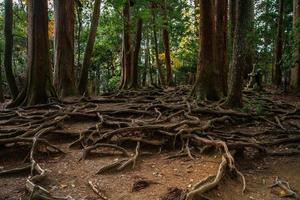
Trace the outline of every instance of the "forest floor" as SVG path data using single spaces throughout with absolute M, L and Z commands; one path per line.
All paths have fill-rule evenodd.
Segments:
M 189 97 L 189 88 L 181 87 L 162 90 L 158 89 L 120 92 L 87 99 L 68 99 L 63 102 L 20 109 L 1 109 L 0 114 L 0 200 L 29 199 L 56 199 L 52 196 L 61 196 L 79 200 L 107 199 L 114 200 L 157 200 L 180 200 L 185 198 L 202 199 L 242 200 L 246 199 L 265 200 L 275 200 L 285 196 L 291 199 L 299 199 L 300 181 L 300 96 L 281 94 L 271 88 L 261 93 L 245 92 L 245 104 L 243 110 L 229 110 L 224 108 L 221 102 L 197 102 Z M 243 193 L 243 186 L 247 187 Z

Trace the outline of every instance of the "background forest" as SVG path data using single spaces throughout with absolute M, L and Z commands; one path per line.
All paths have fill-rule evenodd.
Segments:
M 131 8 L 130 31 L 132 49 L 137 42 L 135 37 L 138 27 L 137 21 L 142 20 L 140 52 L 137 61 L 139 85 L 146 86 L 154 85 L 161 86 L 160 71 L 164 77 L 167 73 L 164 45 L 163 31 L 167 30 L 169 37 L 171 66 L 173 72 L 172 76 L 176 85 L 193 84 L 198 58 L 199 46 L 198 42 L 199 22 L 199 1 L 181 0 L 167 1 L 165 7 L 158 6 L 156 1 L 151 2 L 142 0 L 135 2 Z M 249 8 L 249 19 L 254 26 L 247 34 L 249 41 L 247 61 L 249 67 L 245 71 L 244 79 L 249 80 L 248 74 L 252 73 L 252 66 L 256 66 L 254 71 L 261 70 L 264 83 L 272 83 L 272 68 L 274 72 L 276 54 L 276 44 L 279 39 L 282 50 L 277 61 L 282 69 L 280 80 L 275 85 L 288 87 L 290 70 L 294 65 L 293 51 L 296 43 L 293 39 L 293 0 L 284 0 L 282 13 L 279 12 L 279 1 L 271 0 L 255 0 L 253 6 Z M 126 21 L 123 16 L 124 1 L 118 0 L 101 1 L 100 21 L 97 25 L 97 32 L 89 68 L 88 88 L 90 95 L 98 95 L 118 88 L 121 78 L 123 26 Z M 12 68 L 19 89 L 23 88 L 27 66 L 27 16 L 26 12 L 27 6 L 24 0 L 13 1 L 12 11 L 13 15 L 13 35 Z M 84 55 L 88 40 L 94 7 L 94 1 L 82 0 L 76 7 L 75 11 L 76 15 L 74 44 L 76 81 L 80 79 L 80 71 L 84 61 Z M 54 7 L 53 2 L 49 1 L 48 23 L 50 44 L 50 63 L 52 71 L 54 71 Z M 9 96 L 8 87 L 3 67 L 4 39 L 5 34 L 0 34 L 0 41 L 1 67 L 4 91 Z M 233 27 L 230 13 L 228 23 L 228 59 L 230 63 L 232 53 Z M 4 2 L 0 3 L 0 27 L 4 30 Z M 278 35 L 278 21 L 281 17 L 282 14 L 281 34 Z

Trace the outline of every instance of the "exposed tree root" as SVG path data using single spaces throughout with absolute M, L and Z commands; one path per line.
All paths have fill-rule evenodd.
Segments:
M 237 170 L 232 152 L 237 151 L 255 151 L 264 155 L 283 156 L 299 154 L 300 134 L 299 128 L 291 125 L 293 121 L 299 122 L 300 109 L 292 105 L 280 102 L 273 101 L 266 97 L 255 97 L 251 92 L 244 95 L 249 99 L 259 98 L 263 103 L 264 107 L 263 113 L 251 112 L 247 113 L 233 110 L 224 110 L 214 103 L 198 103 L 190 99 L 188 88 L 183 87 L 166 91 L 154 89 L 153 90 L 123 91 L 116 94 L 110 94 L 97 99 L 82 99 L 76 102 L 65 102 L 65 104 L 50 104 L 26 108 L 19 108 L 0 111 L 0 148 L 10 147 L 15 144 L 20 144 L 30 146 L 30 163 L 16 168 L 0 171 L 0 175 L 8 175 L 27 171 L 31 172 L 27 180 L 27 188 L 33 199 L 55 199 L 42 186 L 37 185 L 47 174 L 36 161 L 35 156 L 38 152 L 38 146 L 43 145 L 59 153 L 64 153 L 49 142 L 46 136 L 53 133 L 79 137 L 69 145 L 83 150 L 82 158 L 86 159 L 94 151 L 100 149 L 104 151 L 112 149 L 122 153 L 125 158 L 121 158 L 99 169 L 98 174 L 117 172 L 129 167 L 135 168 L 137 159 L 143 154 L 140 148 L 171 151 L 180 153 L 167 157 L 171 159 L 181 157 L 196 158 L 196 153 L 205 153 L 205 149 L 220 149 L 223 156 L 217 175 L 198 182 L 187 195 L 187 199 L 192 199 L 196 195 L 202 195 L 206 192 L 216 187 L 227 173 L 241 177 L 244 192 L 246 188 L 246 181 L 242 173 Z M 65 129 L 65 124 L 84 123 L 94 123 L 83 131 L 71 133 Z M 255 132 L 249 131 L 248 126 L 257 127 L 263 128 Z M 130 155 L 132 144 L 136 144 L 134 155 Z M 110 103 L 110 107 L 106 107 L 106 103 Z

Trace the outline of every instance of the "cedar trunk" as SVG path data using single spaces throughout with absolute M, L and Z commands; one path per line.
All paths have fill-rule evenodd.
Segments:
M 196 80 L 191 94 L 195 96 L 199 99 L 217 100 L 220 98 L 221 88 L 218 79 L 218 72 L 214 60 L 214 35 L 215 23 L 214 25 L 213 6 L 213 1 L 209 0 L 201 0 L 200 3 L 200 46 L 201 44 L 199 55 L 199 59 L 196 76 Z
M 141 45 L 142 35 L 143 21 L 140 17 L 137 22 L 136 28 L 135 49 L 134 51 L 132 64 L 131 75 L 132 79 L 131 80 L 131 88 L 137 88 L 138 86 L 138 66 L 139 56 Z
M 130 9 L 130 4 L 127 2 L 126 1 L 123 11 L 124 24 L 123 37 L 123 41 L 122 60 L 123 60 L 122 67 L 121 82 L 120 89 L 130 89 L 131 77 L 132 71 L 131 73 L 132 65 L 132 60 L 131 41 L 130 32 L 131 28 Z
M 75 95 L 76 94 L 75 79 L 74 53 L 74 31 L 75 15 L 74 8 L 75 10 L 74 0 L 54 0 L 55 12 L 55 64 L 54 69 L 55 67 L 54 80 L 54 85 L 59 95 L 63 97 Z
M 12 67 L 12 59 L 13 39 L 12 31 L 13 19 L 13 1 L 11 0 L 5 0 L 5 16 L 4 33 L 5 41 L 4 60 L 4 67 L 7 81 L 10 91 L 12 98 L 15 99 L 18 95 L 18 90 L 13 72 Z
M 220 72 L 220 78 L 222 89 L 223 95 L 227 95 L 227 82 L 228 76 L 227 78 L 228 71 L 227 50 L 227 22 L 228 22 L 227 18 L 228 0 L 218 0 L 216 3 L 216 14 L 217 12 L 216 19 L 216 49 L 215 47 L 216 53 L 216 63 L 218 68 Z
M 83 63 L 81 71 L 79 84 L 78 87 L 79 93 L 82 95 L 86 94 L 87 96 L 88 75 L 88 71 L 91 64 L 91 61 L 93 50 L 96 37 L 97 29 L 99 21 L 100 16 L 100 12 L 101 0 L 95 0 L 93 13 L 92 18 L 91 26 L 88 38 L 87 45 L 85 51 Z
M 166 2 L 166 0 L 164 0 L 163 11 L 164 24 L 163 25 L 162 36 L 164 48 L 165 54 L 165 59 L 167 74 L 167 85 L 169 86 L 173 85 L 172 74 L 171 58 L 170 53 L 170 46 L 169 37 L 167 13 Z
M 14 102 L 9 106 L 33 106 L 33 105 L 49 103 L 51 98 L 56 98 L 56 95 L 50 79 L 49 50 L 48 27 L 48 0 L 29 0 L 28 3 L 28 69 L 26 86 L 22 92 Z
M 275 56 L 273 68 L 273 84 L 277 85 L 275 86 L 280 86 L 282 81 L 282 65 L 283 47 L 283 10 L 284 12 L 283 4 L 283 0 L 279 0 L 278 10 L 277 29 L 277 33 L 275 51 Z
M 4 100 L 3 85 L 2 72 L 2 53 L 1 51 L 0 58 L 0 101 L 1 103 L 5 101 Z
M 295 40 L 298 45 L 297 46 L 295 49 L 294 56 L 295 54 L 295 64 L 291 71 L 291 87 L 293 90 L 300 91 L 300 32 L 299 27 L 300 21 L 300 0 L 294 0 L 294 8 L 293 10 L 294 16 L 293 20 L 295 32 Z M 298 28 L 296 28 L 297 26 Z
M 242 99 L 243 77 L 242 78 L 243 71 L 243 67 L 245 66 L 245 62 L 247 53 L 247 49 L 245 47 L 247 44 L 247 32 L 249 29 L 249 21 L 246 17 L 249 8 L 250 8 L 252 0 L 237 0 L 237 18 L 235 31 L 234 38 L 233 52 L 232 63 L 230 68 L 229 89 L 228 98 L 227 96 L 226 104 L 231 107 L 242 107 Z

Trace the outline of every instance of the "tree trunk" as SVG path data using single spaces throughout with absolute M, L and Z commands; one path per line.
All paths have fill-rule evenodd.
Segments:
M 3 103 L 5 99 L 4 97 L 3 86 L 2 71 L 2 52 L 1 50 L 0 59 L 0 103 Z
M 17 98 L 9 107 L 20 106 L 33 106 L 33 105 L 49 103 L 51 98 L 56 98 L 56 95 L 50 79 L 49 55 L 48 22 L 48 0 L 29 0 L 28 3 L 28 69 L 26 86 L 22 92 Z
M 54 0 L 55 14 L 55 64 L 54 69 L 55 67 L 54 80 L 54 85 L 59 95 L 63 97 L 71 96 L 76 94 L 75 77 L 74 52 L 74 31 L 75 15 L 74 8 L 75 10 L 74 0 Z
M 131 88 L 138 88 L 138 66 L 139 56 L 141 45 L 142 35 L 143 21 L 140 17 L 137 21 L 136 30 L 135 48 L 133 55 L 132 67 L 131 72 Z
M 98 25 L 100 16 L 100 12 L 101 0 L 95 0 L 93 13 L 90 31 L 89 34 L 87 44 L 85 51 L 83 63 L 81 71 L 79 84 L 78 89 L 80 94 L 83 95 L 87 93 L 88 77 L 88 71 L 91 64 L 91 60 L 94 46 L 97 30 Z
M 278 10 L 277 29 L 277 33 L 275 51 L 275 56 L 273 68 L 273 84 L 274 84 L 279 87 L 280 85 L 281 87 L 282 79 L 282 65 L 283 47 L 283 14 L 284 10 L 283 5 L 283 0 L 279 0 Z
M 168 24 L 168 20 L 166 4 L 166 0 L 164 0 L 163 11 L 163 18 L 164 22 L 163 26 L 162 35 L 163 42 L 165 54 L 165 59 L 167 74 L 167 85 L 169 86 L 173 85 L 172 74 L 171 58 L 170 53 L 170 46 L 169 37 Z
M 255 13 L 254 8 L 254 0 L 251 0 L 249 7 L 246 14 L 244 15 L 247 15 L 246 18 L 248 21 L 248 25 L 249 23 L 246 38 L 247 36 L 247 43 L 246 47 L 245 47 L 247 51 L 246 56 L 245 69 L 244 67 L 243 75 L 244 79 L 248 81 L 249 79 L 249 74 L 252 72 L 253 68 L 254 51 L 255 47 L 253 45 L 253 41 L 252 43 L 251 36 L 253 35 L 254 27 L 254 17 Z
M 243 66 L 245 66 L 245 61 L 247 50 L 245 47 L 247 44 L 247 32 L 249 29 L 249 21 L 246 17 L 249 8 L 250 8 L 252 0 L 237 0 L 237 16 L 236 27 L 234 37 L 233 53 L 232 64 L 230 68 L 229 89 L 228 98 L 227 96 L 226 104 L 231 107 L 242 107 L 242 97 L 243 79 L 242 74 L 243 70 Z
M 4 33 L 5 41 L 4 60 L 4 67 L 7 81 L 10 91 L 12 98 L 15 99 L 18 95 L 18 90 L 13 72 L 12 67 L 12 59 L 13 39 L 12 31 L 13 19 L 13 1 L 11 0 L 5 0 L 5 16 Z
M 233 47 L 234 35 L 236 23 L 236 8 L 237 0 L 229 0 L 229 33 L 229 46 L 228 44 L 229 50 L 229 55 L 233 55 Z M 232 61 L 230 60 L 230 64 Z M 232 56 L 230 58 L 231 60 Z
M 126 2 L 123 11 L 124 24 L 123 37 L 123 52 L 122 56 L 123 61 L 122 68 L 122 79 L 120 87 L 122 89 L 130 89 L 131 77 L 132 71 L 131 73 L 132 65 L 132 61 L 131 42 L 130 32 L 131 28 L 130 9 L 130 5 L 129 2 Z
M 214 60 L 214 40 L 213 42 L 214 36 L 214 30 L 215 28 L 213 12 L 213 1 L 209 0 L 201 0 L 200 3 L 200 46 L 201 44 L 199 55 L 199 59 L 196 76 L 196 81 L 193 88 L 192 93 L 198 99 L 219 100 L 222 89 L 221 88 L 218 79 L 218 74 L 216 66 Z
M 295 31 L 295 35 L 294 35 L 297 46 L 295 49 L 294 56 L 295 54 L 295 66 L 292 68 L 291 73 L 291 87 L 293 90 L 300 91 L 300 31 L 299 27 L 300 21 L 300 0 L 294 0 L 294 3 L 293 16 L 294 14 L 293 21 Z
M 154 47 L 155 55 L 156 65 L 159 73 L 159 77 L 161 84 L 161 85 L 165 86 L 166 85 L 165 80 L 161 63 L 159 57 L 159 50 L 158 43 L 157 32 L 156 19 L 155 10 L 157 7 L 154 3 L 153 1 L 151 7 L 152 14 L 153 32 L 153 37 Z
M 220 72 L 220 75 L 219 82 L 220 80 L 224 97 L 227 93 L 227 82 L 228 76 L 227 78 L 228 71 L 227 50 L 227 18 L 228 0 L 218 0 L 216 3 L 216 14 L 217 12 L 216 19 L 216 49 L 215 47 L 216 53 L 216 63 L 218 68 Z

